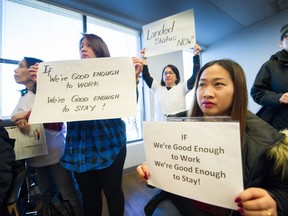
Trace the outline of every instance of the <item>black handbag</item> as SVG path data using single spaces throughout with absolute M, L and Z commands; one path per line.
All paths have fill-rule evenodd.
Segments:
M 46 197 L 43 202 L 43 204 L 37 215 L 44 216 L 75 216 L 74 212 L 70 203 L 71 202 L 62 199 L 59 194 L 57 194 L 52 197 Z

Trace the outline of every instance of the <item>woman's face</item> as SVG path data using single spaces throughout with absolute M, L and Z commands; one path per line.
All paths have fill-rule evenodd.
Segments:
M 163 79 L 165 83 L 165 86 L 168 87 L 173 87 L 175 84 L 177 79 L 176 75 L 170 67 L 166 67 L 163 73 Z
M 31 81 L 28 70 L 26 61 L 24 59 L 22 60 L 18 63 L 18 67 L 14 70 L 14 78 L 17 84 L 20 84 L 27 85 L 27 83 L 31 82 Z
M 200 108 L 204 116 L 229 116 L 233 100 L 234 92 L 234 85 L 229 73 L 227 70 L 220 66 L 215 64 L 205 69 L 201 75 L 198 85 L 197 93 L 197 101 Z
M 88 58 L 96 58 L 96 56 L 90 44 L 85 37 L 84 37 L 81 43 L 80 50 L 81 59 Z

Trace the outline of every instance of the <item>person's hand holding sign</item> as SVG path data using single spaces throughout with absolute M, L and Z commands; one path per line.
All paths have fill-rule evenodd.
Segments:
M 137 168 L 137 172 L 139 176 L 142 181 L 147 183 L 147 181 L 150 175 L 150 173 L 147 166 L 145 162 L 144 163 L 138 166 Z
M 37 82 L 37 78 L 38 64 L 40 63 L 36 63 L 36 64 L 29 67 L 28 70 L 30 78 L 31 79 L 35 82 Z
M 142 71 L 143 67 L 143 60 L 135 57 L 132 57 L 133 62 L 135 66 L 136 83 L 137 85 L 139 82 L 139 75 Z

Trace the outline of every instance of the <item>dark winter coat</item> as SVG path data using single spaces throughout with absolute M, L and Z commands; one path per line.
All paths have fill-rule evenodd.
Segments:
M 250 93 L 255 102 L 262 106 L 267 110 L 262 111 L 263 115 L 259 116 L 264 119 L 268 119 L 269 123 L 278 130 L 282 130 L 288 127 L 288 104 L 280 104 L 279 100 L 283 93 L 288 92 L 288 51 L 282 50 L 272 55 L 268 61 L 263 64 L 258 73 L 256 77 Z
M 8 190 L 9 190 L 11 182 L 13 177 L 12 172 L 12 164 L 15 159 L 15 156 L 13 148 L 14 148 L 14 139 L 10 139 L 6 130 L 1 126 L 0 127 L 0 216 L 1 214 L 1 210 L 3 207 L 3 203 L 6 196 Z

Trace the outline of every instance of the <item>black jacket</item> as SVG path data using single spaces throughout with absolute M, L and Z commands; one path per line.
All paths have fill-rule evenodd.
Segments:
M 6 130 L 1 126 L 0 127 L 0 216 L 1 214 L 1 210 L 3 207 L 3 203 L 6 196 L 8 190 L 9 190 L 11 182 L 13 177 L 12 172 L 12 164 L 15 159 L 15 156 L 13 148 L 14 148 L 14 144 L 15 140 L 14 139 L 10 139 Z
M 246 133 L 244 139 L 244 149 L 242 157 L 243 164 L 244 184 L 244 188 L 255 187 L 260 187 L 268 191 L 272 197 L 276 200 L 278 209 L 278 216 L 288 216 L 288 179 L 282 180 L 280 173 L 275 174 L 273 171 L 274 160 L 272 160 L 267 157 L 267 153 L 271 149 L 283 144 L 282 142 L 285 136 L 284 134 L 277 131 L 275 129 L 252 113 L 248 113 L 247 120 Z M 287 164 L 288 158 L 284 158 L 284 162 Z M 288 155 L 288 152 L 285 154 Z
M 288 51 L 282 50 L 272 55 L 268 61 L 263 64 L 258 73 L 256 77 L 250 93 L 255 102 L 264 107 L 269 107 L 274 108 L 275 112 L 270 112 L 266 115 L 272 115 L 270 124 L 277 129 L 280 130 L 288 128 L 288 104 L 280 104 L 279 100 L 283 93 L 288 92 Z

